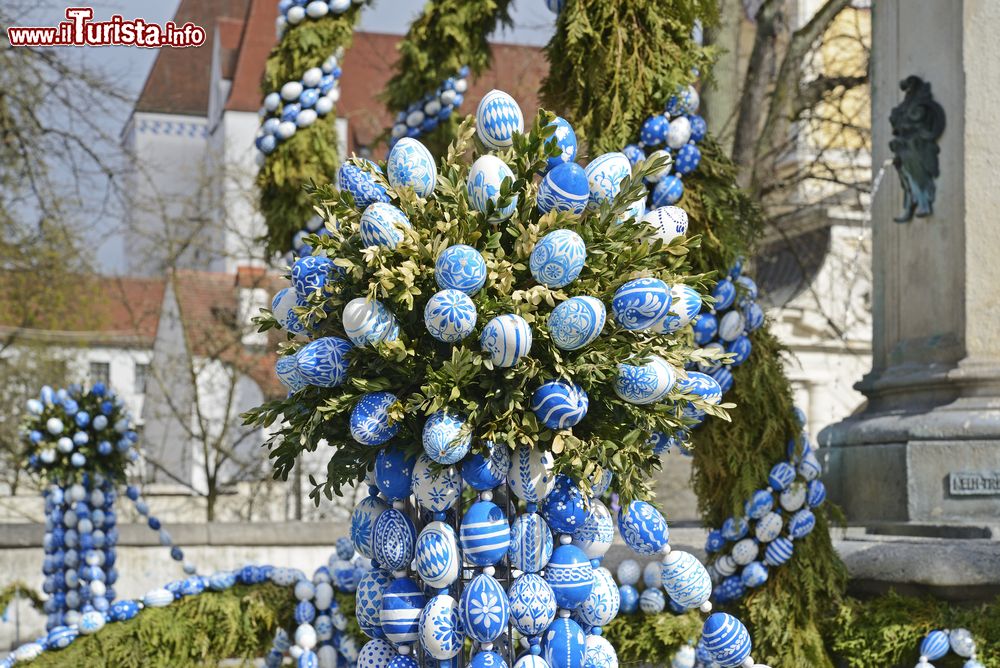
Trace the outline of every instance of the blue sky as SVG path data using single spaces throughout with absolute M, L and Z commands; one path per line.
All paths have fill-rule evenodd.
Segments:
M 140 91 L 157 53 L 153 50 L 129 47 L 74 47 L 64 49 L 65 54 L 78 63 L 115 81 L 122 90 L 134 98 Z M 73 6 L 92 6 L 95 11 L 95 19 L 101 19 L 117 13 L 127 18 L 140 17 L 147 21 L 161 24 L 172 18 L 179 0 L 93 0 L 89 2 L 58 2 L 51 0 L 40 0 L 28 12 L 17 17 L 20 25 L 54 25 L 64 19 L 65 8 Z M 545 44 L 553 32 L 555 17 L 545 6 L 544 0 L 515 0 L 513 14 L 516 28 L 501 32 L 494 36 L 498 41 L 537 45 Z M 364 30 L 402 34 L 424 6 L 424 0 L 376 0 L 362 14 L 360 29 Z M 124 265 L 121 240 L 117 232 L 121 227 L 116 219 L 95 222 L 90 233 L 94 241 L 96 261 L 100 269 L 113 273 L 120 272 Z M 106 133 L 116 138 L 127 120 L 132 108 L 123 106 L 101 121 Z

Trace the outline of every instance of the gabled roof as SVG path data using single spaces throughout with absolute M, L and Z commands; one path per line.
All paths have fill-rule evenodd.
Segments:
M 225 104 L 225 110 L 242 111 L 257 111 L 261 104 L 261 82 L 267 58 L 277 39 L 275 29 L 275 21 L 277 17 L 277 3 L 272 0 L 251 0 L 249 8 L 241 28 L 242 32 L 233 73 L 228 76 L 223 71 L 223 76 L 233 81 L 229 97 Z

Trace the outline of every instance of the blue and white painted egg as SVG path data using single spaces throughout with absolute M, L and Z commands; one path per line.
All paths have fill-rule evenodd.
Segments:
M 589 506 L 585 520 L 572 534 L 572 544 L 580 548 L 591 559 L 602 559 L 614 541 L 614 524 L 612 516 L 607 507 L 599 499 L 593 498 L 589 502 Z
M 712 589 L 711 577 L 700 561 L 693 555 L 687 552 L 679 550 L 672 550 L 669 554 L 665 555 L 661 562 L 661 574 L 662 586 L 673 601 L 686 609 L 699 607 L 711 597 Z
M 825 501 L 827 494 L 824 483 L 820 479 L 815 479 L 808 482 L 807 493 L 807 502 L 810 507 L 813 508 L 820 506 Z
M 662 144 L 666 141 L 670 125 L 668 118 L 662 114 L 655 114 L 645 120 L 640 130 L 640 141 L 647 146 L 658 146 Z
M 722 668 L 735 668 L 742 665 L 749 656 L 752 648 L 751 640 L 748 632 L 744 625 L 735 617 L 726 613 L 714 613 L 704 622 L 702 640 L 708 651 Z
M 587 516 L 587 507 L 585 499 L 577 484 L 570 478 L 564 474 L 558 474 L 552 492 L 542 501 L 542 512 L 549 526 L 555 531 L 559 533 L 571 534 L 584 524 Z
M 440 289 L 451 289 L 460 291 L 468 295 L 474 295 L 484 286 L 487 276 L 487 266 L 484 258 L 475 248 L 462 244 L 457 244 L 448 247 L 438 255 L 435 265 L 435 280 Z
M 552 533 L 545 519 L 537 513 L 524 513 L 518 515 L 513 521 L 510 531 L 510 544 L 508 550 L 508 557 L 510 564 L 513 568 L 526 573 L 537 573 L 545 567 L 552 555 L 554 544 Z
M 593 567 L 587 555 L 579 548 L 570 544 L 561 544 L 555 548 L 549 562 L 546 567 L 544 576 L 554 593 L 557 605 L 561 608 L 572 610 L 580 606 L 590 593 L 594 585 Z
M 372 558 L 372 540 L 374 526 L 378 518 L 389 507 L 377 496 L 368 496 L 358 503 L 352 513 L 350 536 L 356 550 L 366 557 Z
M 305 299 L 317 291 L 323 289 L 336 271 L 336 267 L 331 259 L 326 257 L 309 255 L 298 259 L 291 267 L 291 281 L 296 294 L 300 299 Z
M 669 315 L 665 319 L 654 326 L 654 331 L 665 333 L 673 333 L 689 324 L 698 314 L 702 307 L 702 299 L 700 294 L 691 286 L 684 284 L 675 284 L 671 289 L 671 303 Z
M 940 630 L 931 630 L 923 639 L 920 646 L 920 654 L 930 660 L 935 660 L 943 658 L 949 652 L 950 646 L 948 637 L 948 633 Z
M 470 169 L 467 181 L 467 191 L 470 203 L 474 209 L 482 213 L 487 213 L 489 204 L 496 206 L 500 197 L 501 186 L 505 178 L 514 181 L 514 175 L 510 167 L 499 158 L 493 155 L 483 155 L 474 162 Z M 494 210 L 488 219 L 490 223 L 496 224 L 511 217 L 515 211 L 518 198 L 517 194 L 513 194 L 510 203 L 505 207 Z
M 555 380 L 544 383 L 533 393 L 531 408 L 540 421 L 549 429 L 558 430 L 571 428 L 583 420 L 589 408 L 589 399 L 583 388 L 578 385 L 561 380 Z
M 404 238 L 403 228 L 412 228 L 411 223 L 403 212 L 391 204 L 383 202 L 375 202 L 367 207 L 361 217 L 360 226 L 360 233 L 363 244 L 367 247 L 379 246 L 389 248 L 395 248 Z
M 639 600 L 639 606 L 643 613 L 650 615 L 655 615 L 663 612 L 666 606 L 666 601 L 664 593 L 658 589 L 654 588 L 647 588 L 641 594 Z
M 548 317 L 547 324 L 550 336 L 557 347 L 564 350 L 577 350 L 596 340 L 602 331 L 606 320 L 606 307 L 600 300 L 589 296 L 577 296 L 569 299 L 556 306 Z
M 12 666 L 15 663 L 25 663 L 33 660 L 39 657 L 46 650 L 41 643 L 36 641 L 25 643 L 17 647 L 14 652 L 8 655 L 3 662 L 4 667 Z M 104 626 L 104 618 L 102 614 L 95 611 L 91 611 L 82 615 L 78 624 L 79 632 L 83 634 L 92 634 Z
M 490 650 L 480 650 L 474 654 L 467 668 L 507 668 L 507 665 L 502 655 L 496 651 Z
M 400 571 L 406 569 L 414 557 L 414 549 L 417 536 L 413 523 L 406 515 L 396 508 L 389 508 L 379 516 L 375 524 L 372 545 L 373 559 L 379 563 L 382 568 L 391 571 Z
M 789 520 L 788 526 L 790 536 L 794 539 L 799 539 L 804 537 L 810 533 L 815 528 L 816 522 L 815 516 L 810 509 L 801 509 L 794 514 Z
M 458 578 L 460 565 L 460 556 L 454 529 L 443 521 L 434 521 L 425 526 L 416 540 L 415 551 L 416 571 L 426 585 L 435 589 L 445 589 Z
M 649 172 L 645 178 L 648 183 L 658 183 L 661 179 L 672 171 L 674 162 L 673 156 L 669 149 L 661 149 L 653 152 L 648 156 L 648 162 L 652 163 L 656 161 L 661 161 L 660 165 L 653 171 Z
M 685 235 L 689 226 L 688 215 L 684 209 L 674 206 L 661 206 L 649 212 L 643 216 L 642 221 L 652 227 L 654 231 L 654 236 L 662 240 L 664 244 L 669 244 L 674 238 Z
M 164 588 L 158 588 L 146 592 L 143 598 L 143 603 L 145 607 L 164 607 L 172 603 L 175 599 L 173 593 Z
M 951 630 L 948 634 L 948 638 L 951 650 L 956 654 L 962 657 L 970 657 L 975 654 L 976 646 L 975 640 L 971 632 L 967 629 L 959 627 Z
M 408 137 L 404 137 L 398 140 L 391 150 L 387 159 L 387 175 L 389 183 L 395 188 L 407 187 L 412 188 L 417 195 L 424 198 L 428 197 L 433 193 L 437 177 L 435 162 L 429 150 L 418 140 Z
M 603 496 L 610 488 L 614 475 L 612 471 L 608 469 L 598 468 L 589 478 L 591 485 L 591 495 L 595 497 Z
M 350 341 L 334 336 L 328 336 L 314 340 L 302 348 L 296 353 L 297 369 L 302 378 L 311 385 L 322 387 L 336 387 L 342 384 L 347 377 L 348 363 L 347 355 L 352 347 Z
M 629 158 L 630 162 L 633 167 L 646 160 L 646 155 L 643 149 L 638 144 L 629 144 L 621 151 Z
M 385 497 L 391 501 L 405 499 L 411 494 L 412 480 L 412 474 L 415 464 L 416 457 L 408 454 L 400 447 L 390 446 L 382 449 L 377 453 L 374 470 L 375 484 Z
M 515 628 L 527 637 L 537 636 L 542 634 L 555 618 L 557 607 L 555 596 L 549 584 L 539 575 L 535 573 L 524 573 L 513 582 L 508 592 L 508 596 L 510 608 L 510 619 Z
M 522 133 L 524 129 L 524 119 L 520 107 L 514 98 L 504 91 L 494 89 L 483 95 L 476 110 L 476 132 L 483 144 L 490 150 L 500 150 L 511 147 L 514 133 Z
M 620 611 L 625 614 L 631 614 L 637 611 L 639 599 L 639 593 L 633 585 L 623 584 L 619 586 L 619 593 L 621 601 Z
M 353 439 L 364 445 L 375 446 L 384 444 L 398 433 L 400 427 L 400 423 L 390 423 L 389 410 L 397 401 L 397 397 L 389 392 L 381 392 L 371 392 L 364 395 L 353 408 L 350 417 L 350 431 Z
M 808 490 L 806 484 L 798 481 L 791 483 L 779 496 L 779 502 L 782 508 L 789 512 L 795 512 L 802 508 L 806 504 Z
M 45 645 L 52 649 L 64 649 L 72 643 L 76 639 L 80 631 L 76 628 L 65 626 L 56 626 L 50 630 L 46 636 Z
M 612 311 L 616 320 L 623 328 L 633 331 L 639 331 L 651 328 L 668 316 L 672 299 L 670 288 L 661 279 L 646 277 L 628 281 L 617 289 L 612 299 Z
M 715 589 L 714 595 L 716 602 L 722 604 L 737 600 L 741 598 L 746 593 L 746 589 L 739 575 L 732 575 L 725 578 L 719 586 Z
M 511 537 L 509 524 L 502 510 L 495 504 L 489 501 L 478 501 L 470 506 L 463 516 L 460 525 L 460 543 L 465 560 L 477 566 L 490 566 L 499 562 L 509 549 Z
M 722 367 L 723 362 L 721 357 L 725 352 L 725 348 L 721 342 L 714 341 L 703 346 L 701 350 L 702 353 L 711 356 L 699 361 L 697 365 L 698 370 L 709 375 Z
M 404 655 L 400 654 L 393 658 L 385 668 L 419 668 L 420 664 L 417 660 L 408 654 Z M 341 636 L 342 639 L 350 638 L 350 636 Z M 441 662 L 446 665 L 451 662 Z
M 442 468 L 425 453 L 419 456 L 413 467 L 413 493 L 421 507 L 433 513 L 442 513 L 454 506 L 461 494 L 462 482 L 457 470 L 451 466 Z
M 555 126 L 555 130 L 552 136 L 546 143 L 547 146 L 554 143 L 559 147 L 560 151 L 558 155 L 547 159 L 547 169 L 550 170 L 562 164 L 575 162 L 578 149 L 577 139 L 574 131 L 570 123 L 563 118 L 557 116 L 550 126 Z
M 493 318 L 484 326 L 480 338 L 480 346 L 489 357 L 495 367 L 506 368 L 512 367 L 523 357 L 529 354 L 533 340 L 531 328 L 524 318 L 516 314 L 503 314 Z
M 584 664 L 583 668 L 618 668 L 619 664 L 615 648 L 605 637 L 598 635 L 588 635 L 586 639 L 585 656 Z
M 678 150 L 674 167 L 677 173 L 681 175 L 687 175 L 695 171 L 700 163 L 701 157 L 701 151 L 696 145 L 689 143 L 684 145 Z
M 510 607 L 506 592 L 500 583 L 490 575 L 480 574 L 475 577 L 463 589 L 459 604 L 459 613 L 467 634 L 478 642 L 491 642 L 501 635 L 506 629 L 510 613 Z
M 667 145 L 672 149 L 679 152 L 690 140 L 691 130 L 690 122 L 685 116 L 680 116 L 671 120 L 668 132 L 666 138 Z
M 725 539 L 733 542 L 739 540 L 748 534 L 749 530 L 749 526 L 746 520 L 741 517 L 730 517 L 725 520 L 721 529 L 722 534 Z
M 371 171 L 364 170 L 350 162 L 343 163 L 338 171 L 338 183 L 339 189 L 348 191 L 353 197 L 356 206 L 359 210 L 363 210 L 373 203 L 380 202 L 385 203 L 389 202 L 389 197 L 385 188 L 371 172 L 381 174 L 381 169 L 374 162 L 367 160 L 362 160 Z
M 815 453 L 811 449 L 803 455 L 797 467 L 798 474 L 808 481 L 813 481 L 822 473 L 822 467 Z
M 709 531 L 707 538 L 706 537 L 705 551 L 710 554 L 720 551 L 726 545 L 726 540 L 723 536 L 721 531 L 717 529 Z
M 759 519 L 771 511 L 773 507 L 774 503 L 772 492 L 765 489 L 760 489 L 755 491 L 751 497 L 744 505 L 744 511 L 746 515 L 753 519 Z
M 421 643 L 426 651 L 433 657 L 441 661 L 451 659 L 461 652 L 465 636 L 465 630 L 459 614 L 459 604 L 455 599 L 446 594 L 440 594 L 430 599 L 420 616 L 419 627 Z
M 463 292 L 452 289 L 446 289 L 438 292 L 429 299 L 424 310 L 424 323 L 430 334 L 437 340 L 448 343 L 456 343 L 473 332 L 477 319 L 476 307 L 468 295 Z
M 662 178 L 657 184 L 652 194 L 652 203 L 656 208 L 674 205 L 682 199 L 684 192 L 683 180 L 678 175 L 672 174 Z
M 230 588 L 236 584 L 236 574 L 231 571 L 214 572 L 209 578 L 208 586 L 212 591 L 223 591 Z M 112 611 L 114 607 L 118 602 L 112 605 Z
M 586 650 L 586 637 L 582 629 L 576 622 L 569 618 L 559 617 L 546 629 L 541 642 L 542 656 L 550 668 L 583 668 Z
M 709 375 L 702 373 L 693 371 L 689 371 L 686 378 L 677 378 L 676 383 L 676 389 L 680 392 L 686 394 L 692 394 L 709 404 L 717 404 L 721 402 L 722 396 L 722 391 L 717 381 Z
M 426 599 L 419 586 L 413 579 L 406 577 L 399 577 L 390 583 L 383 594 L 380 621 L 387 640 L 396 645 L 407 644 L 415 642 L 419 639 L 419 621 L 421 613 L 426 604 Z
M 768 570 L 766 566 L 759 561 L 753 561 L 745 566 L 741 574 L 741 579 L 744 585 L 749 588 L 754 588 L 762 585 L 768 580 Z
M 392 644 L 385 640 L 380 638 L 376 638 L 371 640 L 362 647 L 358 655 L 357 664 L 358 668 L 387 668 L 390 662 L 399 655 L 398 654 Z
M 298 372 L 297 363 L 297 358 L 293 355 L 286 355 L 277 358 L 275 365 L 275 372 L 280 382 L 291 392 L 295 392 L 309 385 Z
M 555 289 L 564 287 L 576 280 L 585 265 L 586 257 L 586 247 L 582 238 L 574 230 L 560 229 L 546 234 L 536 243 L 529 260 L 529 268 L 534 279 L 543 285 Z
M 734 355 L 729 366 L 736 367 L 744 363 L 749 357 L 752 351 L 752 343 L 748 336 L 742 335 L 732 341 L 727 343 L 725 347 L 727 353 Z
M 701 346 L 708 345 L 715 337 L 718 330 L 718 321 L 714 314 L 704 312 L 697 316 L 692 322 L 692 327 L 695 338 L 695 343 Z
M 619 152 L 610 152 L 599 156 L 589 163 L 585 171 L 588 181 L 589 191 L 588 208 L 595 209 L 605 202 L 610 203 L 620 192 L 622 182 L 631 175 L 631 164 L 627 156 Z
M 761 543 L 769 543 L 779 536 L 784 526 L 784 522 L 781 515 L 775 512 L 770 512 L 758 520 L 754 529 L 754 534 L 757 540 Z
M 620 363 L 617 368 L 617 374 L 614 387 L 616 394 L 623 400 L 634 404 L 645 405 L 659 402 L 665 399 L 677 381 L 676 373 L 671 365 L 660 357 L 654 355 L 649 357 L 648 361 L 640 365 L 636 365 Z
M 305 330 L 297 315 L 293 311 L 294 308 L 302 304 L 294 289 L 290 287 L 283 289 L 276 293 L 272 301 L 271 308 L 273 314 L 280 327 L 294 334 L 298 334 Z
M 788 462 L 779 462 L 773 466 L 769 474 L 768 479 L 770 486 L 779 492 L 783 491 L 787 488 L 794 482 L 796 475 L 795 469 Z
M 510 451 L 506 445 L 485 441 L 483 445 L 487 451 L 483 453 L 476 453 L 469 456 L 464 459 L 461 466 L 461 476 L 465 482 L 478 491 L 484 491 L 492 489 L 504 483 L 510 464 Z
M 642 573 L 642 569 L 634 559 L 626 559 L 621 561 L 617 569 L 617 576 L 618 580 L 621 584 L 632 585 L 636 585 L 639 581 Z
M 764 324 L 765 318 L 763 310 L 759 304 L 755 303 L 750 303 L 743 308 L 746 332 L 752 332 L 758 329 Z
M 724 278 L 717 283 L 712 292 L 712 296 L 715 300 L 714 307 L 718 313 L 724 311 L 732 306 L 736 298 L 736 290 L 734 282 L 728 278 Z
M 667 524 L 661 512 L 653 505 L 645 501 L 635 500 L 619 510 L 619 530 L 623 539 L 632 550 L 643 555 L 653 555 L 661 552 L 668 543 L 669 533 Z
M 770 542 L 765 549 L 764 560 L 766 564 L 773 567 L 782 565 L 790 559 L 793 553 L 794 544 L 791 540 L 783 536 L 779 536 Z
M 588 596 L 575 612 L 576 619 L 586 627 L 604 626 L 610 623 L 618 613 L 621 603 L 619 588 L 609 570 L 603 567 L 593 569 L 593 588 Z
M 390 573 L 381 569 L 371 569 L 360 580 L 356 589 L 356 616 L 362 628 L 377 629 L 376 636 L 381 638 L 381 613 L 382 599 L 385 591 L 391 581 Z
M 744 334 L 745 328 L 745 323 L 742 312 L 738 310 L 731 310 L 723 315 L 719 322 L 719 328 L 718 335 L 721 340 L 725 342 L 732 342 Z
M 398 336 L 398 325 L 394 316 L 382 302 L 359 297 L 351 300 L 345 305 L 342 319 L 345 332 L 353 343 L 358 346 L 377 343 L 381 341 L 394 341 Z
M 691 131 L 690 140 L 696 143 L 701 142 L 707 134 L 707 124 L 703 117 L 695 114 L 688 115 Z
M 520 499 L 529 503 L 537 503 L 548 495 L 555 483 L 555 477 L 552 472 L 554 461 L 551 452 L 525 446 L 519 446 L 512 452 L 510 467 L 507 475 L 508 483 L 512 492 Z
M 590 194 L 589 184 L 586 171 L 576 163 L 568 162 L 557 166 L 546 174 L 539 187 L 536 204 L 540 212 L 544 214 L 554 210 L 581 214 L 585 209 L 589 200 Z
M 470 427 L 463 416 L 444 410 L 439 410 L 429 416 L 423 427 L 422 436 L 422 442 L 425 453 L 437 463 L 449 465 L 457 463 L 468 453 L 472 440 Z

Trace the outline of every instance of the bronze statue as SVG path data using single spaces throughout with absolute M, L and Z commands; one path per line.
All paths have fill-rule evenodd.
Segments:
M 933 99 L 930 84 L 915 76 L 911 75 L 899 83 L 905 94 L 903 101 L 891 111 L 890 118 L 893 135 L 889 145 L 894 155 L 893 163 L 899 175 L 904 193 L 903 212 L 895 218 L 896 222 L 909 222 L 914 216 L 923 217 L 931 215 L 936 192 L 935 180 L 939 175 L 939 147 L 937 143 L 945 128 L 945 114 L 940 104 Z

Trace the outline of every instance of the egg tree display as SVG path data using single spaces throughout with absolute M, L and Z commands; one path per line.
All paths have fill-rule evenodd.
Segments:
M 433 92 L 410 104 L 397 113 L 396 122 L 390 130 L 390 149 L 403 137 L 418 138 L 422 135 L 432 132 L 442 123 L 450 119 L 455 110 L 462 105 L 468 86 L 467 78 L 471 72 L 469 66 L 462 66 L 454 76 L 448 78 Z

